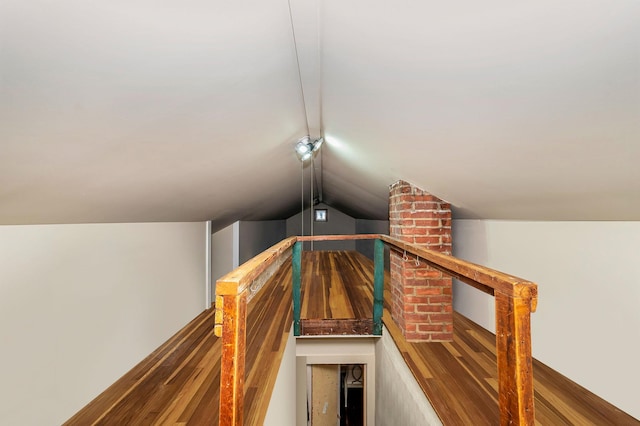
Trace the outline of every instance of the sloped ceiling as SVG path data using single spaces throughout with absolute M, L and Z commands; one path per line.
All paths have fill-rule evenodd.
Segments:
M 177 221 L 213 220 L 218 225 L 237 220 L 285 218 L 300 208 L 302 167 L 292 151 L 296 140 L 307 133 L 327 140 L 316 161 L 316 184 L 324 201 L 358 218 L 386 218 L 388 184 L 405 179 L 452 203 L 457 217 L 545 220 L 640 220 L 640 4 L 636 1 L 451 2 L 358 0 L 140 1 L 6 0 L 0 3 L 0 224 Z

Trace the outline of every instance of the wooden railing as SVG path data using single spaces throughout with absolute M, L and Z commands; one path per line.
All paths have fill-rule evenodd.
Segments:
M 532 358 L 531 349 L 530 314 L 537 309 L 537 284 L 479 265 L 437 252 L 425 249 L 417 245 L 404 242 L 381 234 L 380 239 L 386 243 L 394 250 L 404 253 L 410 253 L 418 257 L 430 266 L 495 297 L 496 329 L 496 349 L 499 385 L 498 390 L 501 425 L 535 425 Z
M 296 236 L 284 240 L 263 252 L 216 281 L 215 322 L 215 335 L 222 338 L 220 397 L 219 426 L 243 424 L 246 339 L 246 318 L 247 304 L 253 293 L 257 292 L 279 266 L 291 256 L 292 247 L 296 241 Z
M 301 242 L 308 241 L 375 239 L 375 253 L 374 280 L 383 280 L 383 243 L 399 253 L 410 253 L 424 261 L 428 265 L 495 297 L 496 325 L 496 344 L 499 386 L 500 425 L 534 425 L 534 402 L 530 323 L 530 314 L 535 311 L 537 303 L 537 284 L 488 268 L 404 242 L 385 235 L 369 234 L 302 237 L 291 237 L 262 253 L 219 280 L 216 285 L 216 335 L 222 338 L 222 347 L 220 403 L 220 415 L 219 422 L 220 426 L 241 425 L 243 409 L 246 307 L 250 291 L 260 286 L 266 280 L 269 270 L 293 255 L 294 304 L 294 332 L 297 320 L 299 334 L 300 314 L 300 299 L 296 302 L 295 294 L 300 285 Z M 374 332 L 376 318 L 380 318 L 382 311 L 382 284 L 377 288 L 374 283 Z

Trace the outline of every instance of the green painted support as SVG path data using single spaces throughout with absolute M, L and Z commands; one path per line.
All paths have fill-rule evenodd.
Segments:
M 383 308 L 384 286 L 384 244 L 382 240 L 376 239 L 374 243 L 374 291 L 373 314 L 373 335 L 382 335 L 382 322 Z
M 300 315 L 301 317 L 301 262 L 302 242 L 296 242 L 293 247 L 292 264 L 293 290 L 293 304 L 294 326 L 294 336 L 300 336 L 301 332 Z

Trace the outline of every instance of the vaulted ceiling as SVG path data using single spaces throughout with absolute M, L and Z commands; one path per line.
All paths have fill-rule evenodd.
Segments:
M 388 185 L 402 178 L 452 203 L 456 217 L 544 220 L 640 220 L 640 3 L 636 0 L 510 2 L 506 1 L 256 0 L 238 1 L 204 0 L 166 1 L 5 0 L 0 3 L 0 224 L 177 221 L 214 220 L 215 225 L 237 220 L 284 218 L 300 208 L 302 169 L 292 147 L 305 134 L 327 140 L 315 161 L 316 191 L 328 203 L 358 218 L 386 218 Z

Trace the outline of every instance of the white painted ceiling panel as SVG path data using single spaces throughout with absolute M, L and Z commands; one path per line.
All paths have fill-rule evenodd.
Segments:
M 384 195 L 382 184 L 401 177 L 453 203 L 458 216 L 515 219 L 640 219 L 640 169 L 636 166 L 640 153 L 640 20 L 638 2 L 540 2 L 525 4 L 506 2 L 391 2 L 373 1 L 328 2 L 324 4 L 324 131 L 349 151 L 323 157 L 325 174 L 342 175 L 348 156 L 362 158 L 348 163 L 374 185 L 366 186 L 379 198 Z M 358 199 L 359 187 L 351 191 L 336 191 L 327 201 L 341 204 Z
M 328 0 L 169 1 L 87 1 L 4 0 L 0 5 L 0 224 L 213 220 L 220 225 L 236 220 L 284 218 L 300 207 L 300 165 L 292 151 L 296 140 L 305 134 L 326 138 L 317 167 L 324 201 L 358 218 L 386 218 L 388 185 L 403 178 L 452 203 L 457 217 L 545 220 L 640 220 L 640 4 L 636 0 L 527 2 Z

